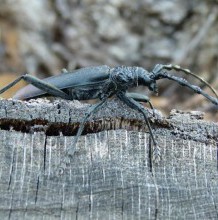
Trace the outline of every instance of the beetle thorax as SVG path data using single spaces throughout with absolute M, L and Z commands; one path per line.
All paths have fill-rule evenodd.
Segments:
M 134 87 L 140 85 L 143 77 L 143 71 L 141 71 L 145 69 L 138 67 L 132 67 L 121 66 L 113 68 L 112 67 L 110 74 L 110 80 L 114 83 L 118 90 L 126 90 L 129 88 Z
M 121 66 L 113 68 L 112 68 L 110 72 L 110 78 L 111 82 L 115 85 L 116 89 L 116 90 L 120 90 L 124 91 L 128 89 L 129 88 L 136 87 L 139 85 L 150 86 L 154 80 L 150 77 L 151 75 L 149 72 L 144 69 L 140 67 L 132 67 Z

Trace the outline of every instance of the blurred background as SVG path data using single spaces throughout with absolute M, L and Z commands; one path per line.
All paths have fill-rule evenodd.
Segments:
M 0 0 L 0 88 L 9 83 L 23 73 L 27 72 L 40 78 L 56 75 L 64 68 L 71 70 L 83 67 L 106 64 L 112 67 L 120 65 L 141 66 L 150 71 L 156 63 L 164 64 L 173 63 L 189 69 L 206 80 L 218 91 L 218 0 L 97 0 L 11 0 Z M 176 108 L 182 110 L 199 110 L 207 112 L 206 117 L 214 121 L 218 121 L 217 108 L 203 97 L 194 93 L 188 89 L 181 87 L 178 83 L 166 80 L 158 80 L 159 90 L 159 97 L 153 97 L 145 88 L 140 88 L 141 92 L 145 92 L 149 94 L 155 107 L 168 115 L 170 110 Z M 204 90 L 213 95 L 203 84 L 194 78 L 177 72 L 171 72 L 179 76 L 184 77 L 194 84 L 201 86 Z M 0 97 L 11 97 L 17 89 L 26 83 L 22 83 L 5 93 Z

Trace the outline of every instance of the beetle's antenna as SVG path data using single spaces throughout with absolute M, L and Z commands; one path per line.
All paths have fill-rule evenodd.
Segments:
M 196 78 L 209 87 L 213 93 L 214 93 L 217 98 L 218 98 L 218 95 L 215 89 L 206 81 L 202 78 L 198 76 L 192 72 L 188 69 L 184 69 L 179 66 L 180 65 L 174 65 L 170 64 L 168 65 L 163 65 L 162 67 L 163 69 L 172 70 L 181 71 L 188 75 L 188 74 Z
M 176 81 L 178 83 L 183 86 L 185 86 L 189 88 L 195 92 L 202 95 L 213 103 L 213 104 L 218 105 L 218 98 L 214 97 L 209 95 L 205 92 L 199 87 L 191 84 L 186 80 L 182 78 L 174 76 L 175 75 L 170 75 L 170 74 L 166 72 L 164 73 L 159 73 L 159 77 L 162 78 L 166 78 L 170 80 Z

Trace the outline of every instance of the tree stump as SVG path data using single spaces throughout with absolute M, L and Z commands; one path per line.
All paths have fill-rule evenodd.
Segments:
M 41 99 L 26 102 L 1 99 L 0 105 L 0 219 L 122 219 L 218 219 L 218 165 L 217 161 L 218 131 L 218 124 L 204 121 L 201 112 L 186 112 L 173 111 L 169 118 L 165 118 L 156 110 L 154 118 L 148 109 L 148 117 L 161 150 L 161 161 L 157 164 L 153 163 L 151 156 L 153 145 L 141 114 L 117 100 L 108 101 L 105 107 L 91 117 L 86 124 L 84 131 L 76 146 L 71 146 L 79 124 L 90 105 L 74 101 L 70 102 L 62 100 L 49 101 Z M 75 147 L 75 153 L 69 163 L 65 163 L 67 149 Z

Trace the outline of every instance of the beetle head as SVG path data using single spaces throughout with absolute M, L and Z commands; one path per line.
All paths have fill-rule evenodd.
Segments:
M 149 85 L 148 87 L 150 91 L 154 92 L 157 96 L 158 94 L 158 88 L 155 80 L 153 80 Z
M 158 88 L 156 82 L 156 81 L 153 76 L 152 73 L 151 73 L 144 69 L 140 67 L 138 67 L 137 71 L 140 84 L 141 85 L 147 86 L 148 87 L 150 91 L 155 92 L 153 93 L 158 94 Z

